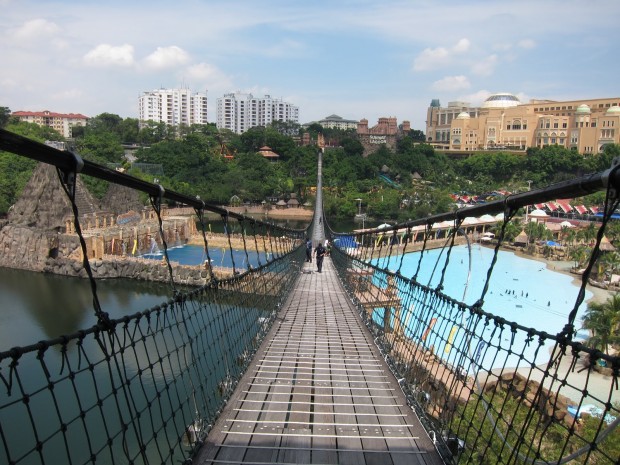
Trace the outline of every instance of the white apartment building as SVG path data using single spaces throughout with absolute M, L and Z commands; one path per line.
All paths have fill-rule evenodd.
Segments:
M 298 107 L 279 99 L 272 98 L 269 94 L 259 99 L 251 94 L 237 92 L 226 94 L 217 100 L 217 113 L 216 124 L 218 129 L 228 129 L 238 134 L 242 134 L 252 127 L 259 126 L 265 126 L 275 121 L 291 122 L 298 123 L 299 119 L 299 111 Z
M 188 89 L 159 89 L 144 93 L 139 99 L 139 118 L 140 122 L 145 122 L 151 120 L 157 122 L 163 122 L 171 126 L 199 124 L 207 124 L 207 97 L 206 93 L 193 93 Z

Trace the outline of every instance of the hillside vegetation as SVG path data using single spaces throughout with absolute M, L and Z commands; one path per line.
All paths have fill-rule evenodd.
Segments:
M 168 189 L 200 198 L 210 203 L 228 205 L 233 198 L 243 202 L 258 203 L 290 197 L 293 192 L 301 202 L 313 202 L 317 163 L 317 147 L 297 145 L 293 136 L 301 135 L 300 126 L 279 122 L 267 127 L 255 127 L 241 135 L 217 129 L 213 124 L 175 128 L 152 122 L 140 129 L 138 120 L 104 113 L 90 119 L 86 128 L 74 128 L 74 139 L 70 142 L 85 159 L 121 168 L 130 174 L 152 182 L 156 179 Z M 454 206 L 450 193 L 484 194 L 502 189 L 514 192 L 527 190 L 528 182 L 534 188 L 609 168 L 612 158 L 620 154 L 620 146 L 607 146 L 603 155 L 587 156 L 556 146 L 528 150 L 524 155 L 501 152 L 476 153 L 466 159 L 453 160 L 420 141 L 422 132 L 414 130 L 400 140 L 393 151 L 384 146 L 367 157 L 363 157 L 363 147 L 351 131 L 326 130 L 314 123 L 308 130 L 313 138 L 321 131 L 334 146 L 325 150 L 323 169 L 325 193 L 324 200 L 328 216 L 351 218 L 362 208 L 369 216 L 383 220 L 406 220 L 452 210 Z M 19 195 L 31 173 L 35 163 L 12 154 L 0 152 L 0 215 L 4 215 Z M 5 106 L 0 113 L 0 122 L 7 130 L 41 141 L 63 139 L 57 132 L 31 124 L 19 122 L 9 117 L 10 112 Z M 85 182 L 96 197 L 103 198 L 108 187 L 106 183 L 91 179 Z M 276 162 L 270 161 L 256 152 L 266 144 L 280 157 Z M 132 161 L 126 160 L 123 145 L 136 145 Z M 600 198 L 595 196 L 582 203 L 600 203 Z

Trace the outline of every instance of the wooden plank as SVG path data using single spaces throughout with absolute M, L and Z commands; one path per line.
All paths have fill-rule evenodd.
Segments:
M 210 434 L 194 463 L 215 463 L 219 460 L 240 463 L 398 464 L 406 463 L 436 465 L 442 463 L 416 417 L 407 406 L 403 394 L 365 327 L 337 279 L 329 258 L 324 263 L 323 273 L 302 274 L 274 326 L 259 349 L 251 367 L 241 380 L 234 395 Z M 390 290 L 366 288 L 365 292 L 374 294 L 374 301 L 366 294 L 366 309 L 370 305 L 384 306 L 400 302 Z

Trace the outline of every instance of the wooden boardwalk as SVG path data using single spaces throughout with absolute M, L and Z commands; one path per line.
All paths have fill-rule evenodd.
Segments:
M 293 292 L 234 394 L 216 423 L 194 464 L 263 464 L 267 463 L 296 464 L 443 464 L 432 442 L 407 404 L 403 394 L 342 287 L 330 260 L 326 258 L 322 273 L 317 273 L 315 267 L 308 264 L 299 279 Z

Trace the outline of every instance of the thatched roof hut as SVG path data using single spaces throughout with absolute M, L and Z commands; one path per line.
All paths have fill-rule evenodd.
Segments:
M 615 251 L 615 247 L 611 244 L 607 237 L 604 235 L 601 241 L 600 246 L 600 250 L 604 252 L 608 252 Z
M 523 246 L 527 245 L 528 241 L 528 236 L 523 229 L 522 232 L 514 239 L 513 244 L 517 246 Z

